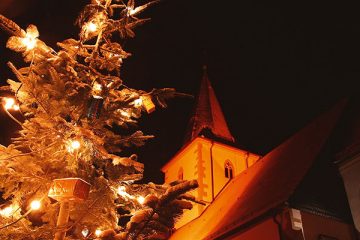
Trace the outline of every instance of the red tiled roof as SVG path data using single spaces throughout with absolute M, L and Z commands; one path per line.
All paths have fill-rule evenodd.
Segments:
M 337 105 L 330 111 L 322 115 L 265 156 L 250 168 L 231 181 L 225 189 L 203 213 L 201 216 L 182 227 L 175 232 L 171 239 L 213 239 L 218 237 L 233 229 L 242 225 L 267 212 L 271 209 L 280 205 L 288 199 L 305 175 L 322 148 L 331 133 L 346 102 L 342 102 Z

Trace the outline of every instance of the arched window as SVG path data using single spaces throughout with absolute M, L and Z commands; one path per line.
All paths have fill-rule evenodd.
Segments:
M 225 174 L 225 178 L 227 178 L 232 179 L 233 177 L 233 168 L 232 164 L 228 159 L 225 163 L 224 168 Z
M 178 180 L 183 180 L 183 168 L 181 167 L 178 172 Z

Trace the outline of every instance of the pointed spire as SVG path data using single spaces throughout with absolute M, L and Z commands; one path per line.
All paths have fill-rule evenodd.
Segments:
M 187 135 L 185 141 L 186 142 L 190 141 L 201 134 L 205 131 L 210 131 L 211 135 L 229 141 L 234 142 L 234 139 L 229 130 L 219 103 L 217 99 L 214 91 L 208 78 L 207 70 L 207 66 L 205 64 L 203 67 L 203 75 L 197 100 L 192 118 L 190 120 Z

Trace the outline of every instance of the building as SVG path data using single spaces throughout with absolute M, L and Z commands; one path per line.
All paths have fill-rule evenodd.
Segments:
M 269 153 L 262 157 L 258 155 L 236 147 L 234 140 L 229 130 L 205 69 L 194 113 L 189 125 L 189 130 L 184 147 L 162 168 L 166 183 L 183 179 L 197 179 L 200 187 L 192 193 L 201 204 L 195 205 L 193 209 L 185 213 L 178 223 L 171 239 L 192 239 L 196 240 L 207 239 L 274 240 L 298 240 L 302 239 L 311 240 L 319 239 L 326 240 L 357 240 L 357 234 L 349 214 L 349 209 L 346 200 L 336 203 L 334 208 L 327 208 L 308 198 L 311 187 L 304 187 L 304 183 L 310 178 L 313 164 L 320 158 L 325 156 L 323 152 L 345 106 L 344 102 L 339 103 L 332 109 L 320 116 Z M 323 197 L 331 200 L 332 188 L 329 192 L 324 191 Z M 340 191 L 343 191 L 343 185 L 340 185 Z M 319 185 L 314 182 L 314 186 Z
M 251 166 L 260 159 L 259 155 L 234 147 L 234 139 L 229 130 L 217 98 L 207 76 L 206 68 L 204 68 L 204 73 L 201 85 L 200 92 L 193 116 L 190 121 L 188 134 L 185 139 L 185 145 L 162 169 L 165 175 L 165 182 L 171 182 L 180 179 L 198 179 L 199 187 L 193 194 L 198 200 L 204 203 L 204 205 L 197 205 L 190 211 L 185 212 L 184 216 L 178 222 L 176 226 L 178 228 L 199 216 L 209 204 L 213 202 L 216 197 L 232 179 Z
M 338 132 L 338 138 L 342 140 L 337 145 L 339 146 L 337 151 L 336 160 L 341 175 L 343 179 L 347 196 L 349 203 L 354 224 L 360 237 L 360 113 L 359 108 L 360 100 L 358 96 L 351 98 L 351 99 L 346 110 L 343 115 L 341 126 Z

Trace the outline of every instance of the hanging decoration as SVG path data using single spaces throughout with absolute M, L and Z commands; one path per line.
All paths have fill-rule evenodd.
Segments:
M 60 208 L 58 217 L 57 222 L 57 228 L 63 228 L 67 225 L 69 217 L 70 209 L 70 202 L 83 201 L 87 199 L 89 194 L 90 188 L 90 184 L 79 178 L 65 178 L 63 179 L 55 179 L 49 191 L 48 196 L 51 198 L 56 200 L 60 202 Z M 64 240 L 66 233 L 66 229 L 60 229 L 55 235 L 55 240 Z

